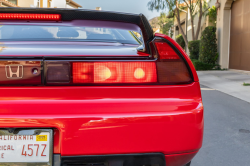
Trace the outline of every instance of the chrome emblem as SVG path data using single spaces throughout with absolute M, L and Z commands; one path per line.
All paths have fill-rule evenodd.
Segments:
M 19 79 L 23 78 L 23 66 L 21 65 L 6 65 L 5 68 L 6 73 L 6 77 L 10 79 Z M 16 72 L 12 71 L 15 70 L 16 70 Z

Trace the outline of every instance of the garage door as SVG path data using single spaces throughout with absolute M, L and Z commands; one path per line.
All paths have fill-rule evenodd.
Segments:
M 229 68 L 234 69 L 245 70 L 249 70 L 250 72 L 250 0 L 238 0 L 233 3 L 232 7 L 231 18 L 231 28 L 230 47 Z

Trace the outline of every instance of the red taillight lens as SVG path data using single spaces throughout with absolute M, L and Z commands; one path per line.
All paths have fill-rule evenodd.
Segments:
M 14 13 L 0 13 L 0 20 L 34 20 L 51 21 L 60 21 L 61 19 L 61 15 L 59 14 L 30 14 Z
M 173 49 L 169 44 L 164 41 L 160 40 L 155 40 L 154 44 L 155 44 L 159 56 L 159 60 L 157 63 L 158 81 L 159 83 L 170 84 L 175 84 L 191 82 L 192 80 L 190 73 L 184 61 Z
M 177 54 L 168 44 L 164 42 L 158 41 L 159 42 L 155 42 L 156 47 L 158 51 L 158 53 L 160 57 L 160 59 L 180 59 L 180 58 Z
M 73 68 L 72 74 L 73 78 L 73 83 L 150 83 L 157 82 L 157 79 L 156 66 L 154 62 L 75 62 L 74 61 L 72 69 Z
M 93 64 L 94 63 L 82 62 L 77 63 L 79 62 L 74 63 L 73 61 L 72 68 L 72 73 L 73 79 L 73 83 L 92 83 L 94 82 L 93 67 L 94 67 Z

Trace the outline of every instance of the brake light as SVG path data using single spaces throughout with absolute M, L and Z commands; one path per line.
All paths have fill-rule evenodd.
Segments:
M 0 13 L 0 20 L 34 20 L 51 21 L 60 21 L 61 19 L 61 15 L 59 14 L 33 14 L 17 13 Z
M 159 59 L 157 63 L 158 81 L 159 83 L 170 84 L 175 84 L 191 82 L 192 80 L 190 73 L 185 62 L 173 49 L 167 42 L 158 39 L 154 41 L 155 46 L 156 46 L 159 57 Z
M 156 67 L 156 66 L 154 62 L 73 62 L 72 67 L 73 71 L 72 72 L 73 79 L 73 83 L 150 83 L 157 82 Z

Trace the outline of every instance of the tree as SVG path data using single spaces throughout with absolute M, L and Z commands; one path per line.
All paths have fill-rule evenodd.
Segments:
M 206 6 L 206 2 L 202 0 L 151 0 L 148 3 L 149 10 L 158 10 L 156 11 L 167 9 L 169 10 L 169 14 L 173 15 L 173 16 L 177 21 L 178 28 L 179 28 L 184 40 L 186 45 L 188 45 L 188 41 L 183 29 L 181 26 L 180 13 L 183 9 L 187 8 L 189 10 L 191 17 L 192 37 L 193 40 L 198 40 L 198 36 L 200 31 L 202 17 L 204 14 L 208 9 Z M 198 21 L 198 23 L 196 32 L 195 34 L 194 27 L 194 18 L 196 14 L 199 14 Z
M 160 27 L 161 33 L 166 34 L 168 34 L 169 28 L 170 30 L 173 24 L 173 18 L 167 18 L 167 17 L 166 13 L 162 13 L 161 13 L 159 18 L 158 16 L 158 24 Z

